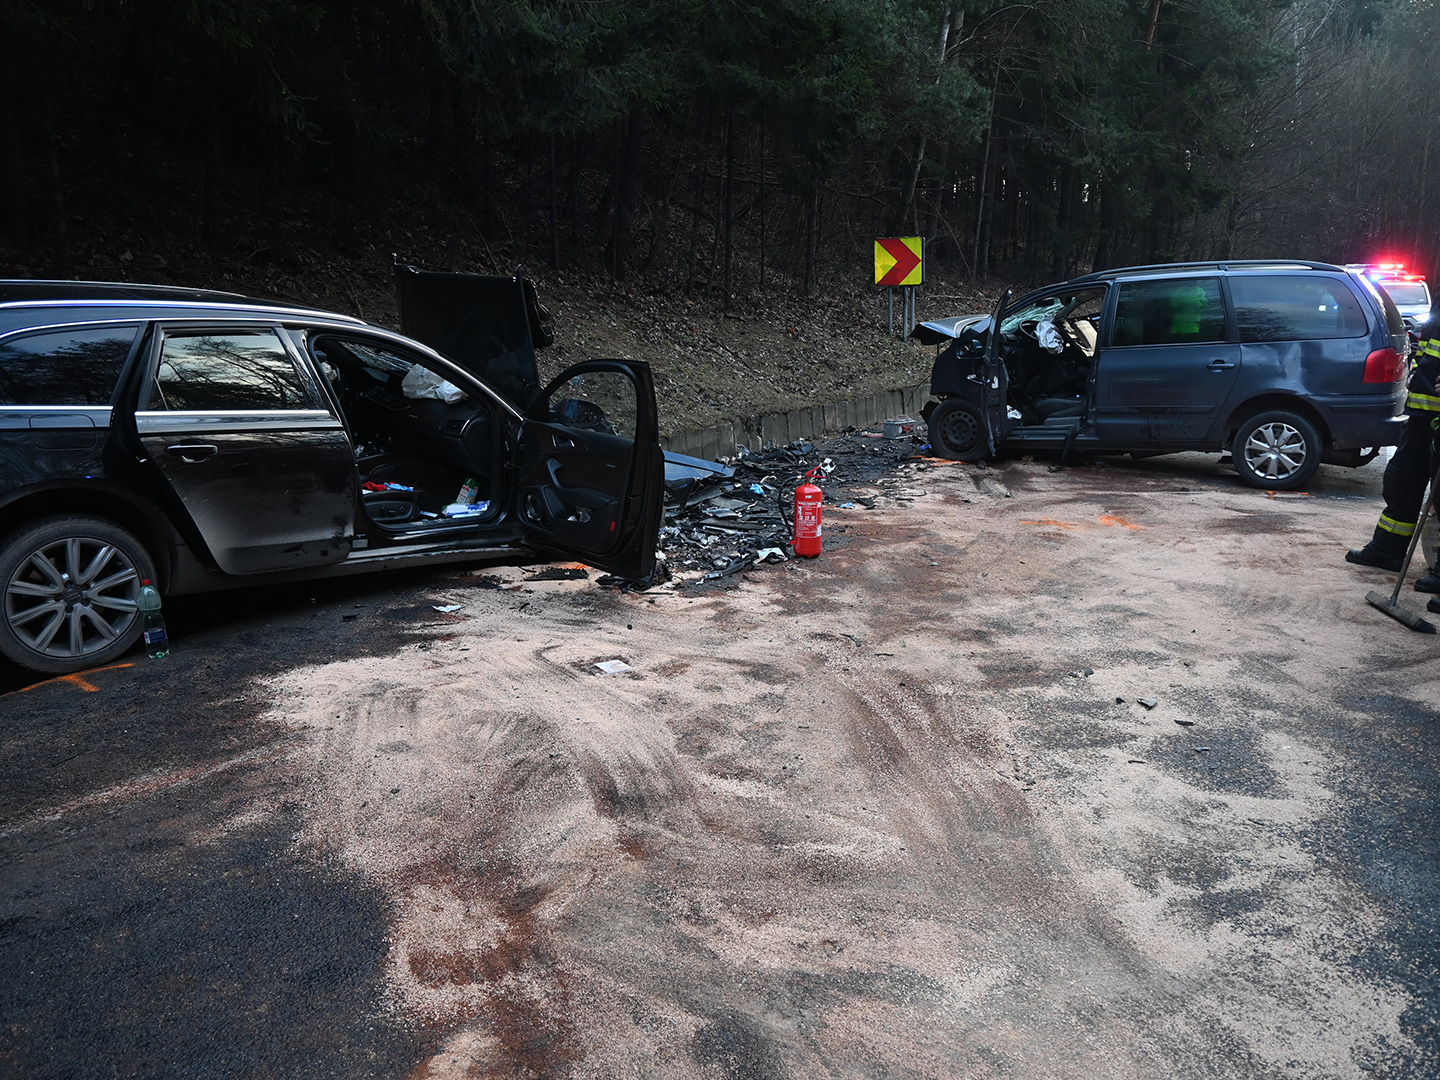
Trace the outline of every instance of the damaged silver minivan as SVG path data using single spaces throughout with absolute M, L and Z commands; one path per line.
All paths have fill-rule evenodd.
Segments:
M 1232 261 L 1134 267 L 1097 272 L 1029 293 L 1012 303 L 1007 292 L 993 313 L 921 323 L 911 338 L 937 346 L 929 401 L 923 410 L 935 452 L 958 460 L 978 460 L 1004 452 L 1050 450 L 1071 453 L 1151 455 L 1184 451 L 1229 451 L 1241 480 L 1256 487 L 1284 491 L 1304 486 L 1322 462 L 1357 467 L 1397 441 L 1403 425 L 1406 328 L 1393 302 L 1360 274 L 1338 266 L 1314 262 Z

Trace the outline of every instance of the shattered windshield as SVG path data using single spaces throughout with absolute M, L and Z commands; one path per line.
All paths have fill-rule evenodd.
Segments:
M 1066 321 L 1076 324 L 1097 322 L 1103 307 L 1105 291 L 1093 288 L 1073 293 L 1066 293 L 1048 296 L 1027 303 L 1015 309 L 1004 317 L 1001 323 L 1002 335 L 1011 335 L 1027 324 L 1034 324 L 1044 321 Z
M 1052 319 L 1066 306 L 1067 298 L 1063 296 L 1051 296 L 1030 303 L 1016 309 L 1001 320 L 1001 335 L 1013 334 L 1020 326 L 1028 322 L 1036 322 L 1046 319 Z

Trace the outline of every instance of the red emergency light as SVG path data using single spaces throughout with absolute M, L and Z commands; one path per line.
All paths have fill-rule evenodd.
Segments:
M 1406 271 L 1404 264 L 1396 262 L 1374 263 L 1360 264 L 1360 268 L 1367 278 L 1373 282 L 1382 283 L 1386 281 L 1413 282 L 1424 282 L 1424 275 L 1416 274 Z

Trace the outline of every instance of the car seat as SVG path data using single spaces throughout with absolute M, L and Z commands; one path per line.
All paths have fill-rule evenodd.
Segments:
M 1043 421 L 1058 417 L 1075 417 L 1082 416 L 1085 411 L 1085 402 L 1083 397 L 1056 397 L 1038 399 L 1032 403 L 1031 408 Z
M 419 493 L 412 491 L 384 490 L 380 491 L 362 490 L 362 503 L 366 513 L 372 521 L 378 524 L 396 524 L 414 521 L 420 518 Z

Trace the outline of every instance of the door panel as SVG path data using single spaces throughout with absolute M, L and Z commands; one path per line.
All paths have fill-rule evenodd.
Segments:
M 990 319 L 990 327 L 979 371 L 983 397 L 983 414 L 986 425 L 986 446 L 990 455 L 994 457 L 999 443 L 1010 427 L 1007 417 L 1007 408 L 1009 389 L 1009 373 L 1001 359 L 1001 315 L 1011 296 L 1010 290 L 1006 289 L 998 301 Z
M 172 328 L 159 335 L 150 364 L 150 381 L 141 398 L 148 404 L 135 414 L 137 435 L 158 481 L 174 492 L 218 566 L 225 573 L 246 574 L 313 566 L 342 560 L 350 550 L 354 529 L 356 482 L 353 448 L 344 426 L 316 398 L 310 380 L 301 375 L 296 358 L 273 329 Z
M 647 578 L 654 568 L 654 550 L 663 507 L 663 457 L 658 439 L 654 393 L 648 366 L 637 362 L 595 361 L 569 368 L 542 393 L 523 425 L 518 452 L 517 510 L 528 541 L 541 548 L 559 551 L 631 579 Z
M 325 411 L 285 414 L 139 413 L 136 417 L 138 433 L 148 459 L 182 503 L 220 569 L 229 574 L 245 574 L 318 565 L 343 559 L 350 552 L 355 506 L 355 472 L 349 438 L 339 422 Z
M 1096 428 L 1105 441 L 1142 446 L 1181 442 L 1202 443 L 1223 415 L 1222 409 L 1239 375 L 1240 347 L 1230 342 L 1186 345 L 1140 346 L 1102 350 L 1096 372 Z
M 1108 344 L 1100 353 L 1095 372 L 1096 432 L 1106 442 L 1139 447 L 1203 445 L 1218 426 L 1240 370 L 1240 352 L 1230 328 L 1218 277 L 1194 277 L 1126 282 L 1119 287 Z

